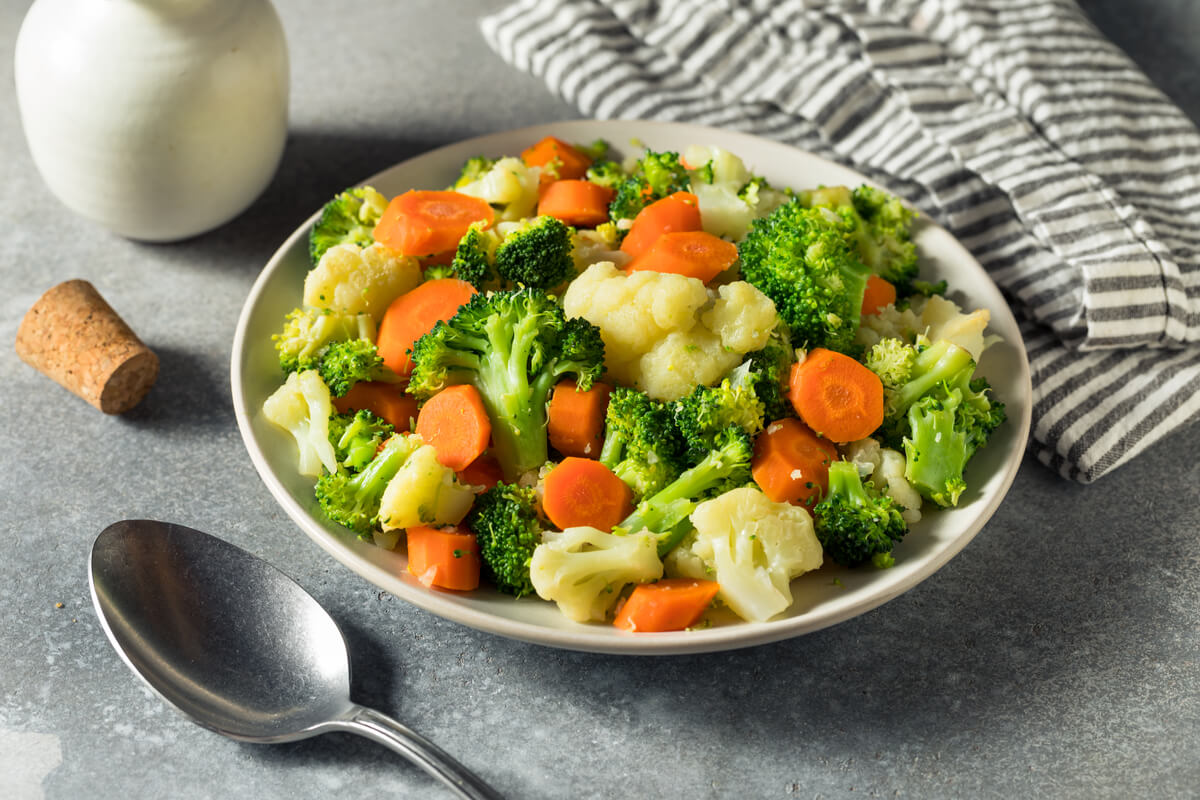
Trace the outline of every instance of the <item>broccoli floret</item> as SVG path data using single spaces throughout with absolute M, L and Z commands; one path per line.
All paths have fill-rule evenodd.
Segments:
M 394 374 L 385 367 L 374 343 L 367 340 L 358 338 L 330 343 L 320 355 L 318 370 L 333 395 L 337 397 L 343 397 L 354 384 L 360 381 L 396 380 Z
M 458 245 L 452 262 L 448 265 L 433 265 L 425 271 L 425 280 L 450 277 L 464 280 L 480 291 L 495 281 L 495 270 L 493 265 L 496 250 L 501 238 L 491 229 L 484 229 L 481 224 L 477 223 L 471 226 Z
M 702 166 L 689 171 L 691 181 L 709 184 L 714 183 L 714 165 L 711 159 Z
M 543 525 L 538 509 L 538 499 L 535 490 L 502 482 L 478 496 L 466 520 L 467 527 L 476 535 L 484 572 L 499 591 L 520 597 L 535 592 L 530 576 L 530 564 L 534 551 L 542 541 Z
M 686 169 L 682 164 L 678 153 L 647 151 L 634 167 L 630 175 L 621 182 L 609 207 L 610 215 L 613 219 L 632 219 L 648 204 L 678 191 L 687 191 L 691 188 L 690 178 Z
M 655 493 L 677 478 L 682 470 L 682 443 L 673 419 L 672 408 L 669 404 L 654 400 L 644 393 L 628 387 L 616 387 L 612 391 L 606 413 L 605 436 L 599 460 L 626 483 L 638 499 Z
M 895 196 L 874 187 L 863 185 L 852 191 L 846 186 L 825 187 L 800 194 L 806 205 L 830 207 L 848 215 L 855 222 L 853 230 L 848 233 L 862 260 L 874 272 L 896 286 L 898 297 L 906 297 L 914 292 L 913 285 L 918 273 L 918 262 L 915 244 L 911 240 L 911 228 L 914 212 Z
M 502 279 L 512 284 L 541 289 L 549 289 L 559 286 L 575 276 L 575 266 L 573 257 L 574 243 L 574 232 L 572 228 L 554 217 L 542 216 L 526 221 L 513 231 L 507 232 L 495 250 L 494 258 L 496 271 Z
M 597 139 L 588 144 L 582 144 L 576 143 L 571 146 L 589 158 L 593 163 L 607 159 L 610 148 L 609 143 L 603 139 Z
M 702 501 L 751 482 L 752 438 L 740 427 L 732 424 L 716 437 L 713 449 L 696 465 L 686 470 L 677 478 L 655 494 L 643 499 L 629 516 L 617 526 L 617 530 L 627 533 L 637 533 L 647 529 L 658 537 L 658 552 L 661 557 L 678 545 L 691 529 L 688 517 Z
M 863 484 L 855 463 L 847 461 L 836 461 L 829 466 L 828 491 L 813 511 L 815 531 L 825 551 L 836 563 L 852 567 L 872 560 L 877 566 L 890 566 L 892 548 L 907 534 L 907 525 L 891 498 L 875 491 L 872 483 Z
M 748 361 L 733 370 L 731 374 L 715 386 L 696 386 L 693 391 L 674 403 L 674 417 L 685 446 L 685 458 L 689 464 L 699 463 L 713 448 L 716 440 L 729 426 L 737 426 L 752 437 L 764 428 L 765 406 L 757 392 L 757 378 Z
M 885 417 L 879 436 L 887 446 L 904 449 L 906 456 L 905 478 L 925 497 L 944 507 L 956 505 L 966 485 L 963 474 L 966 464 L 1006 417 L 1004 405 L 991 397 L 990 387 L 985 379 L 973 376 L 976 365 L 968 350 L 945 340 L 907 344 L 898 339 L 883 339 L 868 351 L 864 363 L 880 377 L 884 387 Z
M 770 422 L 794 415 L 794 409 L 787 395 L 787 385 L 795 358 L 795 351 L 791 344 L 791 334 L 786 324 L 781 322 L 771 333 L 765 346 L 747 356 L 751 376 L 755 382 L 755 391 L 763 406 L 765 419 Z
M 594 162 L 588 169 L 585 175 L 586 179 L 601 186 L 616 190 L 627 177 L 619 162 L 608 160 Z
M 358 472 L 337 471 L 320 476 L 315 487 L 315 495 L 321 507 L 329 519 L 354 531 L 362 538 L 371 539 L 371 534 L 378 526 L 381 499 L 389 481 L 396 475 L 416 448 L 413 436 L 392 435 L 374 457 Z
M 394 429 L 392 425 L 368 410 L 362 409 L 353 413 L 333 414 L 329 422 L 329 438 L 335 449 L 339 464 L 353 471 L 359 471 L 373 459 L 377 452 L 381 443 L 393 434 Z
M 285 373 L 317 368 L 322 354 L 331 343 L 355 339 L 374 340 L 376 328 L 373 318 L 368 314 L 351 314 L 311 307 L 299 307 L 288 313 L 281 332 L 272 336 L 279 358 L 279 363 Z
M 560 303 L 541 289 L 524 289 L 476 295 L 448 321 L 441 322 L 414 344 L 412 358 L 414 365 L 407 390 L 419 399 L 426 399 L 449 384 L 472 383 L 480 392 L 491 421 L 494 451 L 509 482 L 545 464 L 548 455 L 547 404 L 552 386 L 563 377 L 573 376 L 579 389 L 585 392 L 603 371 L 604 345 L 598 328 L 581 318 L 567 319 Z
M 793 342 L 796 346 L 823 347 L 846 353 L 855 352 L 854 337 L 859 325 L 863 296 L 870 271 L 847 242 L 847 236 L 855 224 L 848 211 L 806 207 L 797 200 L 782 205 L 766 217 L 755 221 L 739 246 L 742 277 L 773 300 L 781 317 L 790 328 Z
M 375 242 L 373 232 L 387 205 L 387 199 L 372 187 L 364 186 L 344 190 L 326 203 L 309 233 L 309 253 L 311 266 L 316 266 L 327 249 L 339 244 L 351 243 L 363 248 Z
M 457 189 L 478 179 L 488 172 L 496 161 L 481 155 L 468 158 L 461 167 L 460 174 L 451 188 Z

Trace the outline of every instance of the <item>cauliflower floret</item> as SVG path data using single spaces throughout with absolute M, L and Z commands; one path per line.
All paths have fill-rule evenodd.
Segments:
M 673 332 L 669 334 L 634 364 L 628 382 L 657 400 L 674 401 L 688 394 L 698 385 L 714 384 L 742 361 L 742 354 L 724 347 L 719 336 L 706 328 L 697 326 L 685 333 Z
M 920 321 L 930 341 L 947 340 L 969 351 L 977 362 L 986 347 L 993 343 L 998 337 L 984 335 L 984 331 L 990 320 L 990 312 L 986 309 L 978 309 L 965 313 L 956 303 L 943 297 L 934 295 L 930 297 L 920 312 Z
M 752 177 L 742 159 L 735 154 L 716 145 L 690 145 L 682 152 L 682 161 L 698 169 L 711 163 L 713 184 L 729 184 L 740 190 Z
M 926 298 L 914 297 L 909 307 L 901 310 L 892 305 L 883 308 L 876 314 L 863 316 L 855 341 L 868 348 L 885 338 L 898 338 L 911 344 L 918 336 L 923 336 L 930 341 L 947 340 L 969 351 L 977 362 L 984 350 L 1001 338 L 994 335 L 985 335 L 985 329 L 990 320 L 990 312 L 982 307 L 966 313 L 953 301 L 937 295 Z
M 616 382 L 637 387 L 659 400 L 676 400 L 700 384 L 710 384 L 738 364 L 745 354 L 762 347 L 779 320 L 773 303 L 755 288 L 741 281 L 725 285 L 711 293 L 700 280 L 672 274 L 640 270 L 628 275 L 607 261 L 591 265 L 569 285 L 563 300 L 567 316 L 585 318 L 599 328 L 606 347 L 605 365 Z
M 267 420 L 291 434 L 299 447 L 298 472 L 310 477 L 320 477 L 325 471 L 336 472 L 338 468 L 336 453 L 329 439 L 328 424 L 333 409 L 330 391 L 315 369 L 289 373 L 284 384 L 269 396 L 263 404 L 263 414 Z
M 901 517 L 910 525 L 920 521 L 922 500 L 920 493 L 913 487 L 905 477 L 906 464 L 905 455 L 891 448 L 880 448 L 880 462 L 871 475 L 871 479 L 875 486 L 891 497 L 901 508 Z
M 384 531 L 427 525 L 441 525 L 456 524 L 464 518 L 472 505 L 475 495 L 471 488 L 458 482 L 454 472 L 440 464 L 434 448 L 413 435 L 409 440 L 418 446 L 386 487 L 381 497 L 379 518 Z
M 666 568 L 669 574 L 715 580 L 720 584 L 719 599 L 739 616 L 748 621 L 764 621 L 785 611 L 792 603 L 790 580 L 808 571 L 819 568 L 823 562 L 823 549 L 815 534 L 811 517 L 805 508 L 787 503 L 772 502 L 756 488 L 742 487 L 700 504 L 689 518 L 696 529 L 667 559 Z
M 350 314 L 367 313 L 378 323 L 392 300 L 415 287 L 421 280 L 421 271 L 417 259 L 400 255 L 383 244 L 376 243 L 364 248 L 351 244 L 336 245 L 327 250 L 318 263 L 305 277 L 303 301 L 305 305 Z
M 692 145 L 684 151 L 683 158 L 685 162 L 698 168 L 712 165 L 712 183 L 693 180 L 691 190 L 697 198 L 703 227 L 706 232 L 736 241 L 745 235 L 756 215 L 754 206 L 738 195 L 750 180 L 751 176 L 744 163 L 739 157 L 717 146 Z
M 839 445 L 839 450 L 844 459 L 853 462 L 859 471 L 860 476 L 869 476 L 878 468 L 881 458 L 881 446 L 878 440 L 869 437 L 863 439 Z
M 631 583 L 643 583 L 660 579 L 664 567 L 657 553 L 656 538 L 648 532 L 626 535 L 616 535 L 584 526 L 569 528 L 560 533 L 550 531 L 545 533 L 543 543 L 537 546 L 530 561 L 530 579 L 537 593 L 543 599 L 555 602 L 564 615 L 576 622 L 604 621 L 625 586 Z
M 701 316 L 702 325 L 720 336 L 722 345 L 728 350 L 742 354 L 757 351 L 765 346 L 778 321 L 778 316 L 775 304 L 769 297 L 752 285 L 741 280 L 718 287 L 718 296 L 711 309 Z
M 511 156 L 498 159 L 491 168 L 477 179 L 455 189 L 461 193 L 482 199 L 495 206 L 502 207 L 496 216 L 499 221 L 516 221 L 532 216 L 537 205 L 540 168 L 526 165 L 521 159 Z
M 889 305 L 880 309 L 876 314 L 862 315 L 860 326 L 855 336 L 855 342 L 868 349 L 884 339 L 897 338 L 909 343 L 913 342 L 916 335 L 925 329 L 913 306 L 900 310 L 893 305 Z
M 839 450 L 845 459 L 855 464 L 861 477 L 872 482 L 876 488 L 892 498 L 901 508 L 901 516 L 910 526 L 921 519 L 922 496 L 905 478 L 906 461 L 904 454 L 894 449 L 883 447 L 877 439 L 867 438 L 840 446 Z

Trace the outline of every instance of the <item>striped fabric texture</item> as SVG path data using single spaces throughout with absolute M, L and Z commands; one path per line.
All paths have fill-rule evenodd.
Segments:
M 522 0 L 481 21 L 485 40 L 505 61 L 536 76 L 589 118 L 669 120 L 725 127 L 778 140 L 850 166 L 909 201 L 960 239 L 999 285 L 1020 320 L 1033 373 L 1033 451 L 1042 462 L 1065 477 L 1088 483 L 1130 460 L 1169 432 L 1200 418 L 1200 135 L 1190 121 L 1094 28 L 1072 0 L 662 0 Z

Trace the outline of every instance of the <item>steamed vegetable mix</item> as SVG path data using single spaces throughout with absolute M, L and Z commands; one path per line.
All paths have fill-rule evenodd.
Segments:
M 482 584 L 517 597 L 538 596 L 578 623 L 611 623 L 626 631 L 655 632 L 694 628 L 717 606 L 751 622 L 793 612 L 792 580 L 829 563 L 852 569 L 886 569 L 904 556 L 895 549 L 924 514 L 970 502 L 969 461 L 1004 420 L 1004 407 L 975 368 L 989 342 L 987 310 L 964 310 L 946 297 L 947 286 L 920 279 L 911 208 L 876 187 L 773 187 L 733 153 L 707 145 L 670 153 L 643 149 L 621 162 L 605 142 L 578 143 L 547 136 L 516 155 L 484 154 L 468 159 L 444 187 L 416 187 L 389 199 L 371 187 L 349 188 L 330 200 L 312 229 L 302 304 L 278 323 L 279 389 L 264 403 L 263 414 L 296 441 L 298 472 L 315 480 L 314 495 L 326 517 L 381 547 L 406 550 L 411 574 L 432 591 L 471 591 Z

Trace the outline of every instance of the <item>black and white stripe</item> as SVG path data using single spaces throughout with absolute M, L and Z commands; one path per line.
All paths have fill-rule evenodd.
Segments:
M 825 0 L 520 0 L 481 23 L 487 42 L 508 62 L 541 78 L 556 92 L 593 118 L 653 118 L 721 126 L 773 138 L 852 166 L 906 198 L 956 235 L 974 253 L 1020 314 L 1034 378 L 1033 450 L 1042 461 L 1069 478 L 1089 483 L 1200 414 L 1200 133 L 1119 50 L 1101 36 L 1071 0 Z

